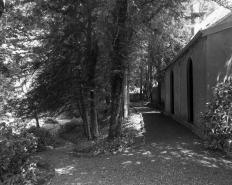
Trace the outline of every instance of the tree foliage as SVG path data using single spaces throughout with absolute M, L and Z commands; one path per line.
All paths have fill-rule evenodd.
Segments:
M 37 1 L 25 0 L 16 0 L 8 1 L 0 0 L 0 95 L 0 122 L 9 121 L 9 115 L 19 117 L 25 120 L 35 119 L 39 128 L 39 117 L 56 116 L 66 111 L 73 116 L 81 116 L 86 136 L 90 139 L 99 137 L 98 124 L 98 115 L 101 106 L 110 107 L 110 114 L 109 139 L 115 141 L 117 147 L 127 147 L 130 137 L 120 140 L 124 109 L 128 108 L 125 103 L 128 86 L 128 80 L 131 84 L 130 87 L 136 86 L 148 94 L 156 81 L 160 81 L 162 76 L 161 68 L 169 62 L 190 39 L 190 31 L 183 26 L 189 23 L 190 19 L 195 16 L 190 11 L 188 0 L 169 0 L 165 1 L 155 0 L 44 0 Z M 47 141 L 42 139 L 38 140 L 31 134 L 24 130 L 12 132 L 13 122 L 8 125 L 0 124 L 0 183 L 23 183 L 29 178 L 33 177 L 33 173 L 27 160 L 29 156 L 39 145 L 42 149 Z M 208 104 L 208 110 L 202 117 L 205 128 L 207 145 L 214 148 L 221 148 L 225 140 L 231 137 L 231 79 L 227 82 L 221 83 L 215 88 L 213 100 Z M 33 127 L 30 131 L 41 137 L 48 136 L 47 132 L 42 129 Z M 231 8 L 229 1 L 212 0 L 225 7 Z M 60 131 L 72 130 L 78 125 L 70 124 Z
M 160 69 L 176 55 L 189 39 L 189 31 L 184 28 L 185 20 L 188 16 L 187 0 L 160 1 L 156 0 L 114 1 L 102 0 L 86 1 L 80 0 L 76 1 L 70 0 L 47 0 L 35 1 L 24 0 L 20 1 L 6 1 L 6 11 L 3 15 L 1 25 L 1 59 L 0 63 L 1 77 L 1 90 L 0 95 L 2 112 L 10 111 L 25 119 L 36 119 L 39 127 L 39 118 L 45 116 L 55 116 L 66 111 L 75 116 L 82 115 L 86 134 L 89 138 L 98 136 L 97 111 L 104 99 L 108 103 L 111 95 L 111 121 L 112 125 L 119 123 L 119 127 L 113 125 L 110 130 L 115 133 L 117 127 L 120 134 L 120 122 L 123 116 L 121 112 L 124 100 L 122 100 L 125 86 L 125 74 L 129 71 L 136 80 L 138 75 L 143 79 L 139 81 L 130 80 L 132 85 L 138 86 L 138 83 L 148 95 L 155 80 L 160 81 L 162 74 Z M 125 10 L 121 11 L 124 6 Z
M 232 10 L 232 2 L 229 0 L 211 0 L 215 2 L 221 6 L 222 6 L 228 9 Z
M 148 22 L 143 22 L 141 27 L 137 27 L 137 34 L 135 38 L 137 42 L 134 46 L 132 54 L 131 52 L 132 64 L 132 68 L 131 89 L 135 89 L 139 88 L 141 93 L 145 94 L 145 97 L 149 97 L 152 87 L 155 86 L 161 82 L 163 77 L 163 73 L 161 69 L 172 60 L 185 45 L 189 42 L 192 37 L 194 27 L 193 23 L 197 20 L 200 22 L 211 13 L 215 10 L 215 3 L 207 0 L 203 1 L 194 0 L 196 1 L 181 1 L 177 2 L 168 4 L 163 4 L 163 2 L 158 3 L 155 6 L 156 1 L 152 1 L 148 3 L 154 11 L 151 11 L 154 17 Z M 193 7 L 196 4 L 199 9 L 195 12 L 193 12 Z M 149 12 L 147 6 L 145 6 L 144 12 Z M 148 13 L 144 15 L 149 17 L 148 15 L 153 16 Z M 157 7 L 163 7 L 160 9 Z

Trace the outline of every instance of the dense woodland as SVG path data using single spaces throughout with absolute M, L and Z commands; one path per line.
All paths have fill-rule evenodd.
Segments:
M 0 110 L 1 152 L 1 164 L 0 183 L 4 181 L 21 170 L 24 158 L 17 166 L 9 170 L 9 166 L 16 163 L 2 162 L 10 155 L 16 162 L 18 156 L 10 153 L 10 144 L 20 139 L 24 141 L 17 150 L 26 158 L 25 147 L 31 152 L 36 139 L 26 132 L 21 135 L 14 135 L 10 127 L 19 123 L 24 126 L 31 120 L 36 120 L 36 127 L 40 128 L 40 119 L 65 115 L 70 118 L 75 117 L 82 119 L 85 134 L 88 140 L 99 138 L 99 115 L 107 113 L 110 117 L 109 122 L 108 141 L 113 140 L 121 136 L 122 121 L 128 117 L 129 93 L 139 91 L 143 100 L 149 100 L 152 87 L 157 86 L 162 79 L 162 69 L 188 42 L 192 36 L 192 29 L 195 19 L 202 19 L 215 10 L 218 5 L 231 9 L 232 5 L 229 0 L 206 0 L 202 1 L 192 0 L 42 0 L 38 1 L 24 0 L 0 0 L 0 9 Z M 200 11 L 194 11 L 194 3 L 198 3 Z
M 39 128 L 39 118 L 56 116 L 66 112 L 76 117 L 81 116 L 84 123 L 86 135 L 89 139 L 99 137 L 97 114 L 101 106 L 107 107 L 105 111 L 109 111 L 111 116 L 109 134 L 110 139 L 120 136 L 121 121 L 128 116 L 128 99 L 129 91 L 139 89 L 142 96 L 148 99 L 153 86 L 158 84 L 162 77 L 161 69 L 170 61 L 191 38 L 191 22 L 197 17 L 202 18 L 214 10 L 215 8 L 210 1 L 200 2 L 200 12 L 192 12 L 193 1 L 182 0 L 164 1 L 136 1 L 126 0 L 112 1 L 106 0 L 82 1 L 64 0 L 66 1 L 46 0 L 35 2 L 28 0 L 13 1 L 5 2 L 5 11 L 1 18 L 1 89 L 0 96 L 2 121 L 7 118 L 5 113 L 13 117 L 19 118 L 24 121 L 35 119 Z M 216 1 L 225 6 L 230 6 L 224 1 Z

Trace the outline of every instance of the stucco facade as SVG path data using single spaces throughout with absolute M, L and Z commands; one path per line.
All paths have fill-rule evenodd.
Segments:
M 232 14 L 212 27 L 205 30 L 199 31 L 186 47 L 179 53 L 167 67 L 163 69 L 165 71 L 164 84 L 164 88 L 161 94 L 165 93 L 165 113 L 187 126 L 200 136 L 202 136 L 201 124 L 199 118 L 200 113 L 205 111 L 205 104 L 211 99 L 213 90 L 217 83 L 225 80 L 228 76 L 232 74 Z

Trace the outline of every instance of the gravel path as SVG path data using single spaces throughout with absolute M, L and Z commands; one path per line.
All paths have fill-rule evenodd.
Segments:
M 53 164 L 56 170 L 56 176 L 47 184 L 54 185 L 82 185 L 86 184 L 93 185 L 150 185 L 232 185 L 232 160 L 225 157 L 222 153 L 210 151 L 204 149 L 199 138 L 186 128 L 158 111 L 153 110 L 147 107 L 137 107 L 138 111 L 142 112 L 146 130 L 146 144 L 140 148 L 128 150 L 122 153 L 111 156 L 105 156 L 90 158 L 76 158 L 64 153 L 72 150 L 73 144 L 67 143 L 65 147 L 51 150 L 38 154 L 38 157 L 43 158 Z

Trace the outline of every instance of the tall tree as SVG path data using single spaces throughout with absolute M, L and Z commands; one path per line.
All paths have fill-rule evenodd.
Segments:
M 129 57 L 129 53 L 128 51 L 131 47 L 131 41 L 133 35 L 133 39 L 135 39 L 139 30 L 145 30 L 142 28 L 147 27 L 147 30 L 157 31 L 161 31 L 158 24 L 156 24 L 156 20 L 159 15 L 161 16 L 166 14 L 177 17 L 181 15 L 182 11 L 182 2 L 186 2 L 185 0 L 163 1 L 154 0 L 150 1 L 138 1 L 116 0 L 114 5 L 114 9 L 112 12 L 113 25 L 115 25 L 112 34 L 112 54 L 111 52 L 112 60 L 111 83 L 112 92 L 111 93 L 111 117 L 109 133 L 109 139 L 112 139 L 116 137 L 120 136 L 121 125 L 122 119 L 122 107 L 123 103 L 122 98 L 123 88 L 123 84 L 125 81 L 125 64 Z
M 20 79 L 20 86 L 27 86 L 27 91 L 19 98 L 23 112 L 31 117 L 32 115 L 36 119 L 41 115 L 49 114 L 54 115 L 67 110 L 78 110 L 83 117 L 86 134 L 89 138 L 98 136 L 97 111 L 99 97 L 106 96 L 108 101 L 110 93 L 111 95 L 111 120 L 109 132 L 109 140 L 120 136 L 122 119 L 128 115 L 128 81 L 130 81 L 130 73 L 137 68 L 143 69 L 142 77 L 143 79 L 142 88 L 149 92 L 151 88 L 151 82 L 155 72 L 159 70 L 162 65 L 170 60 L 182 46 L 185 41 L 185 35 L 178 31 L 183 25 L 178 22 L 180 16 L 184 17 L 185 8 L 184 4 L 187 0 L 162 1 L 158 0 L 117 0 L 113 1 L 103 0 L 77 0 L 45 0 L 37 1 L 23 0 L 12 3 L 8 2 L 8 8 L 10 14 L 6 16 L 7 21 L 3 22 L 2 38 L 6 38 L 4 42 L 4 52 L 13 54 L 9 57 L 14 63 L 12 68 Z M 111 93 L 108 92 L 109 86 L 111 87 Z M 9 65 L 1 62 L 2 66 Z
M 127 59 L 127 55 L 128 45 L 127 47 L 128 39 L 127 21 L 128 15 L 127 16 L 128 5 L 128 1 L 126 0 L 116 0 L 114 9 L 112 12 L 113 22 L 113 26 L 114 24 L 116 29 L 112 30 L 112 58 L 111 81 L 111 116 L 109 132 L 109 139 L 113 139 L 120 136 L 121 132 L 122 117 L 123 113 L 122 111 L 123 91 L 123 85 L 125 74 L 124 70 L 125 64 L 125 60 Z
M 4 12 L 5 6 L 5 0 L 0 0 L 0 18 L 2 14 Z
M 94 1 L 62 1 L 49 1 L 40 1 L 32 3 L 33 8 L 30 14 L 34 16 L 38 15 L 37 19 L 31 26 L 37 25 L 37 32 L 42 34 L 35 35 L 33 40 L 37 41 L 37 47 L 32 51 L 36 56 L 32 62 L 32 70 L 29 90 L 24 99 L 20 99 L 22 110 L 26 110 L 22 114 L 32 115 L 47 114 L 53 115 L 61 113 L 63 111 L 77 110 L 78 109 L 83 119 L 86 134 L 89 139 L 91 138 L 91 129 L 93 138 L 99 136 L 98 128 L 96 106 L 96 71 L 99 54 L 96 21 L 98 14 L 96 10 L 98 4 Z M 35 106 L 33 102 L 36 102 L 36 108 Z M 27 0 L 24 2 L 28 4 Z M 28 109 L 32 111 L 27 112 Z

